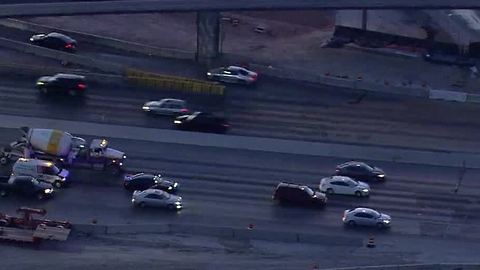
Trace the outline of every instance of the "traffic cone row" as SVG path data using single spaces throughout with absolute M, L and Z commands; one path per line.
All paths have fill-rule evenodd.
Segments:
M 374 236 L 372 235 L 370 235 L 366 246 L 369 248 L 374 248 L 375 246 Z

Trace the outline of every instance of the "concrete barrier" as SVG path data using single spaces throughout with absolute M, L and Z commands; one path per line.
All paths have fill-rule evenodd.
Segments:
M 111 225 L 107 226 L 105 233 L 106 234 L 121 234 L 144 233 L 158 233 L 160 234 L 165 233 L 169 233 L 170 231 L 170 225 L 168 224 L 130 224 L 126 225 L 125 224 L 121 225 Z
M 331 246 L 340 245 L 344 245 L 354 247 L 359 247 L 363 246 L 363 239 L 358 237 L 345 237 L 339 236 L 323 235 L 307 233 L 301 233 L 297 235 L 298 242 L 304 243 L 319 244 L 325 244 Z
M 467 94 L 466 102 L 473 103 L 480 103 L 480 95 L 476 94 Z
M 59 62 L 63 61 L 87 67 L 109 73 L 123 74 L 125 68 L 121 65 L 104 61 L 91 58 L 70 53 L 59 51 L 37 46 L 22 42 L 11 40 L 4 38 L 0 38 L 0 47 L 2 47 L 18 51 L 35 55 L 48 58 L 59 60 Z
M 296 233 L 292 232 L 278 231 L 274 231 L 258 229 L 254 229 L 248 230 L 250 229 L 234 229 L 234 239 L 243 240 L 263 240 L 277 242 L 298 242 L 298 238 Z
M 465 102 L 467 101 L 467 93 L 463 92 L 452 91 L 442 90 L 437 90 L 431 89 L 429 92 L 429 98 L 432 99 L 437 99 L 450 101 Z
M 439 264 L 416 264 L 394 265 L 390 265 L 368 266 L 349 267 L 335 268 L 329 268 L 324 270 L 410 270 L 408 269 L 417 270 L 480 270 L 480 263 L 469 264 L 445 263 Z
M 169 224 L 170 233 L 200 235 L 217 237 L 226 238 L 233 238 L 234 234 L 233 229 L 229 227 L 218 227 L 196 224 Z
M 127 51 L 134 52 L 146 55 L 182 59 L 195 59 L 196 55 L 194 51 L 188 51 L 169 48 L 164 48 L 146 45 L 134 42 L 121 40 L 82 32 L 63 29 L 48 26 L 25 21 L 14 19 L 0 19 L 0 25 L 6 27 L 42 33 L 55 32 L 63 33 L 71 36 L 78 41 L 90 43 L 104 46 Z

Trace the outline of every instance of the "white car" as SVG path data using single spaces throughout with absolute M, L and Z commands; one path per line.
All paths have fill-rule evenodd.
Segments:
M 254 84 L 257 81 L 258 73 L 254 72 L 242 67 L 234 66 L 230 66 L 226 67 L 222 67 L 213 69 L 207 72 L 207 79 L 218 81 L 230 83 L 236 83 L 250 85 Z
M 387 228 L 391 227 L 391 221 L 392 221 L 390 216 L 372 209 L 368 208 L 357 208 L 353 209 L 349 209 L 345 210 L 342 220 L 344 224 L 349 226 L 354 227 L 358 225 L 363 226 L 374 226 L 380 229 Z
M 143 104 L 142 109 L 145 112 L 154 114 L 171 115 L 177 116 L 189 113 L 186 102 L 184 100 L 167 98 L 169 99 L 164 99 L 157 101 L 149 101 Z
M 146 207 L 146 206 L 167 208 L 171 210 L 179 210 L 183 208 L 182 202 L 182 198 L 178 196 L 174 195 L 158 189 L 147 189 L 143 191 L 135 190 L 132 196 L 132 200 L 131 201 L 134 206 Z
M 337 194 L 350 195 L 354 195 L 358 197 L 369 196 L 370 192 L 370 188 L 369 185 L 363 182 L 357 181 L 349 177 L 343 176 L 332 176 L 321 179 L 319 190 L 328 194 Z

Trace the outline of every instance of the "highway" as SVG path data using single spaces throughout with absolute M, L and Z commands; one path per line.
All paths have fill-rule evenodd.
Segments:
M 358 206 L 373 207 L 390 214 L 394 219 L 394 226 L 384 234 L 395 236 L 399 235 L 445 237 L 459 237 L 472 240 L 480 238 L 480 227 L 472 226 L 480 220 L 478 193 L 480 186 L 476 181 L 480 174 L 479 170 L 468 170 L 456 195 L 453 191 L 460 175 L 458 169 L 384 163 L 375 163 L 386 170 L 389 178 L 385 184 L 372 184 L 372 194 L 370 198 L 332 196 L 325 210 L 288 207 L 284 208 L 274 204 L 271 199 L 273 189 L 280 180 L 303 183 L 316 188 L 321 178 L 332 174 L 335 165 L 344 160 L 293 155 L 282 155 L 269 153 L 156 143 L 156 144 L 131 140 L 110 139 L 110 146 L 127 152 L 127 172 L 161 172 L 168 178 L 177 180 L 181 184 L 179 193 L 185 200 L 185 209 L 177 213 L 153 209 L 136 209 L 130 205 L 130 194 L 123 189 L 121 179 L 96 172 L 73 170 L 71 186 L 58 192 L 53 200 L 42 203 L 12 196 L 3 198 L 0 210 L 13 212 L 20 204 L 47 208 L 50 217 L 67 219 L 76 223 L 90 223 L 93 218 L 104 224 L 135 224 L 172 222 L 202 224 L 239 228 L 252 224 L 261 229 L 302 232 L 327 231 L 329 236 L 362 236 L 371 230 L 347 230 L 340 225 L 343 210 Z M 1 144 L 9 143 L 15 135 L 14 131 L 2 129 Z

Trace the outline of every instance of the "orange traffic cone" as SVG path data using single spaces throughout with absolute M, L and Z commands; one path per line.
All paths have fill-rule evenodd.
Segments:
M 374 248 L 375 246 L 374 236 L 372 235 L 370 235 L 368 241 L 368 242 L 366 246 L 369 248 Z

